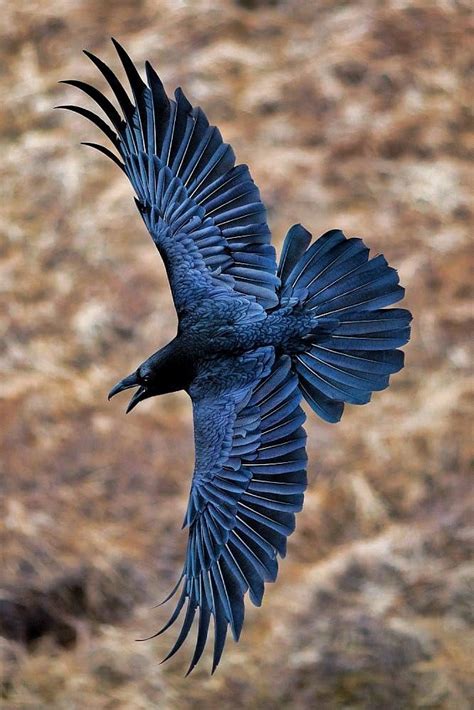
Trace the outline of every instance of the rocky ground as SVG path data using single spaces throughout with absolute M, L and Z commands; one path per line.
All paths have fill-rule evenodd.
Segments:
M 462 0 L 266 0 L 148 0 L 132 1 L 2 0 L 0 36 L 0 240 L 1 484 L 2 488 L 0 624 L 1 708 L 62 709 L 319 708 L 383 709 L 426 708 L 468 710 L 474 701 L 469 671 L 473 650 L 472 492 L 469 483 L 469 320 L 472 313 L 469 238 L 472 225 L 468 163 L 473 147 L 466 77 L 473 64 L 469 44 L 469 3 Z M 176 323 L 164 270 L 134 208 L 129 185 L 112 164 L 78 144 L 80 140 L 96 140 L 96 131 L 79 117 L 51 110 L 55 104 L 79 101 L 79 94 L 56 81 L 75 77 L 103 85 L 80 50 L 87 47 L 118 67 L 109 36 L 116 35 L 138 62 L 151 58 L 170 90 L 180 83 L 191 100 L 202 105 L 261 187 L 277 245 L 290 224 L 300 221 L 316 234 L 335 226 L 362 237 L 398 267 L 415 320 L 404 371 L 368 407 L 349 407 L 337 428 L 308 416 L 310 488 L 277 583 L 268 587 L 262 610 L 250 609 L 240 645 L 230 642 L 219 672 L 209 678 L 209 655 L 186 681 L 187 653 L 160 666 L 174 633 L 145 644 L 133 640 L 156 629 L 168 611 L 150 607 L 169 590 L 181 567 L 186 539 L 181 529 L 193 462 L 191 410 L 185 394 L 147 402 L 126 418 L 123 400 L 105 401 L 110 386 L 174 334 Z

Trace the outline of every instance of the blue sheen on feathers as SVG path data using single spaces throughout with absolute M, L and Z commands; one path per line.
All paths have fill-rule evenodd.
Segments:
M 180 88 L 171 100 L 152 66 L 147 61 L 145 84 L 125 50 L 113 40 L 131 89 L 132 100 L 113 71 L 100 59 L 85 51 L 109 84 L 120 110 L 98 90 L 82 81 L 64 81 L 85 93 L 100 107 L 109 123 L 86 107 L 63 105 L 94 123 L 110 141 L 116 153 L 96 143 L 86 142 L 114 161 L 124 172 L 134 189 L 136 206 L 164 262 L 179 322 L 177 337 L 115 386 L 108 397 L 136 386 L 128 411 L 144 399 L 183 388 L 191 396 L 194 420 L 195 466 L 184 524 L 190 531 L 182 576 L 167 601 L 180 590 L 177 605 L 167 624 L 153 636 L 163 633 L 182 616 L 182 627 L 166 661 L 183 645 L 197 617 L 197 637 L 188 673 L 196 666 L 204 651 L 212 621 L 214 628 L 212 671 L 221 660 L 228 629 L 237 641 L 243 627 L 245 594 L 258 607 L 262 602 L 265 582 L 276 581 L 279 557 L 285 557 L 287 538 L 295 530 L 295 515 L 302 507 L 306 483 L 306 438 L 301 398 L 327 423 L 340 420 L 345 403 L 367 404 L 373 393 L 387 388 L 390 376 L 404 367 L 401 347 L 409 340 L 411 313 L 401 308 L 387 308 L 404 297 L 397 273 L 381 255 L 371 258 L 362 239 L 348 238 L 336 228 L 311 243 L 311 234 L 301 225 L 294 225 L 286 235 L 278 268 L 263 201 L 246 165 L 235 165 L 235 154 L 199 107 L 193 107 Z

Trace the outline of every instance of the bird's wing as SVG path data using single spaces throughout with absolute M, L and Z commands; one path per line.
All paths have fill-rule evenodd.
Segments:
M 216 361 L 201 372 L 191 390 L 193 402 L 196 462 L 185 524 L 189 527 L 189 538 L 182 578 L 182 590 L 175 610 L 160 634 L 174 623 L 186 604 L 183 624 L 176 642 L 167 657 L 171 657 L 184 643 L 198 609 L 199 619 L 196 644 L 189 671 L 193 669 L 203 653 L 211 620 L 215 620 L 213 671 L 220 661 L 229 625 L 235 640 L 239 638 L 244 618 L 244 596 L 248 590 L 251 601 L 257 606 L 261 604 L 265 582 L 274 581 L 277 575 L 277 554 L 283 557 L 286 552 L 286 539 L 295 529 L 295 512 L 301 510 L 306 482 L 306 436 L 302 426 L 305 416 L 299 404 L 301 397 L 289 357 L 284 355 L 275 360 L 273 348 L 265 347 L 241 356 Z
M 218 129 L 210 124 L 200 107 L 192 107 L 180 88 L 176 89 L 174 101 L 168 98 L 161 81 L 150 64 L 146 63 L 147 83 L 144 83 L 124 49 L 113 40 L 132 89 L 133 103 L 112 70 L 92 53 L 85 52 L 105 77 L 117 99 L 122 115 L 100 91 L 84 82 L 76 81 L 63 82 L 81 89 L 98 104 L 109 120 L 112 126 L 88 109 L 76 106 L 63 106 L 84 116 L 96 124 L 110 140 L 119 153 L 121 160 L 108 149 L 94 143 L 86 143 L 105 153 L 125 171 L 136 193 L 137 206 L 154 241 L 164 260 L 178 314 L 182 312 L 200 295 L 224 289 L 249 298 L 267 309 L 277 305 L 276 287 L 280 284 L 276 274 L 276 262 L 264 206 L 246 165 L 235 166 L 235 156 L 231 147 L 223 141 Z

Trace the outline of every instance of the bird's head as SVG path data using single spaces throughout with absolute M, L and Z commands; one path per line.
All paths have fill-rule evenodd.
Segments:
M 126 412 L 128 413 L 140 402 L 148 398 L 160 393 L 156 375 L 152 367 L 146 361 L 136 369 L 137 370 L 119 381 L 110 391 L 108 395 L 109 400 L 117 394 L 125 390 L 133 388 L 138 388 L 130 399 Z
M 146 360 L 132 373 L 118 382 L 109 392 L 108 399 L 125 390 L 132 388 L 138 388 L 130 400 L 126 412 L 130 412 L 139 402 L 151 397 L 185 388 L 188 383 L 189 377 L 188 367 L 180 356 L 179 349 L 174 340 L 163 348 L 152 355 Z

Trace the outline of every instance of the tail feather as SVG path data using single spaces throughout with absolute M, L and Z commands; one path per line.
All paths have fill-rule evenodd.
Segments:
M 367 376 L 374 374 L 393 374 L 401 370 L 404 364 L 404 352 L 397 350 L 369 352 L 369 351 L 353 350 L 349 352 L 342 352 L 333 348 L 329 348 L 318 345 L 314 345 L 311 350 L 317 352 L 318 357 L 331 364 L 334 364 L 344 369 L 363 372 Z
M 325 304 L 337 297 L 353 291 L 373 281 L 380 276 L 386 275 L 387 262 L 382 256 L 378 256 L 368 262 L 368 250 L 358 250 L 355 254 L 351 248 L 353 245 L 348 241 L 343 247 L 347 246 L 347 251 L 351 253 L 343 260 L 345 254 L 341 255 L 338 260 L 330 263 L 323 273 L 316 274 L 308 285 L 311 289 L 311 294 L 307 301 L 307 306 L 315 311 L 320 304 Z
M 401 308 L 384 309 L 402 298 L 404 294 L 396 270 L 390 267 L 381 254 L 369 260 L 369 250 L 360 239 L 347 239 L 340 230 L 330 230 L 307 249 L 301 237 L 301 226 L 297 226 L 288 232 L 282 254 L 284 261 L 279 271 L 282 282 L 281 296 L 288 300 L 294 292 L 304 293 L 303 305 L 315 316 L 315 327 L 305 338 L 308 350 L 294 355 L 293 364 L 298 375 L 301 391 L 313 410 L 328 422 L 337 422 L 343 414 L 344 403 L 364 404 L 370 401 L 372 392 L 385 389 L 389 383 L 389 376 L 404 367 L 404 353 L 397 349 L 407 343 L 410 336 L 411 312 Z M 293 247 L 292 242 L 296 237 L 297 242 Z
M 322 374 L 317 364 L 311 361 L 307 354 L 296 355 L 296 369 L 303 379 L 304 379 L 328 397 L 339 401 L 343 401 L 355 404 L 366 404 L 370 399 L 371 393 L 367 392 L 367 388 L 362 389 L 349 386 Z
M 298 265 L 293 270 L 290 288 L 298 287 L 306 287 L 316 293 L 330 285 L 333 280 L 336 284 L 338 279 L 355 270 L 359 265 L 366 264 L 368 259 L 368 250 L 360 239 L 354 239 L 338 242 L 338 232 L 331 239 L 325 240 L 324 251 L 316 250 L 314 255 L 307 262 L 302 270 L 298 270 Z M 311 254 L 312 248 L 317 246 L 317 242 L 306 252 Z M 334 242 L 334 246 L 329 248 L 330 242 Z M 318 281 L 318 289 L 313 287 Z
M 280 259 L 277 274 L 283 283 L 284 282 L 305 252 L 310 244 L 311 239 L 311 235 L 301 224 L 295 224 L 289 231 L 285 240 Z
M 314 302 L 317 302 L 317 296 L 324 293 L 323 300 L 327 291 L 338 284 L 340 280 L 348 278 L 351 275 L 357 276 L 364 272 L 367 267 L 368 257 L 369 251 L 360 239 L 352 239 L 345 243 L 339 245 L 333 250 L 343 252 L 331 261 L 326 260 L 328 263 L 316 274 L 312 276 L 308 283 L 308 288 L 312 287 L 317 279 L 317 290 L 312 289 Z
M 406 309 L 395 308 L 387 310 L 376 310 L 368 313 L 364 312 L 347 313 L 340 319 L 338 329 L 338 334 L 352 335 L 382 332 L 388 330 L 397 330 L 405 328 L 407 323 L 407 313 Z
M 389 381 L 389 376 L 374 373 L 370 374 L 346 368 L 342 368 L 324 361 L 319 355 L 319 351 L 317 347 L 313 347 L 309 352 L 305 353 L 301 356 L 303 360 L 311 368 L 317 367 L 318 372 L 324 377 L 327 377 L 337 382 L 357 388 L 362 389 L 370 389 L 374 391 L 384 390 L 387 386 Z
M 339 230 L 331 230 L 319 238 L 303 255 L 301 259 L 297 262 L 290 273 L 282 291 L 282 295 L 285 296 L 290 292 L 294 290 L 297 285 L 300 286 L 299 282 L 304 276 L 308 269 L 313 268 L 313 265 L 317 263 L 317 259 L 321 258 L 326 252 L 345 240 L 343 233 Z M 292 240 L 292 231 L 290 230 L 286 237 L 283 250 L 285 250 L 286 242 Z

